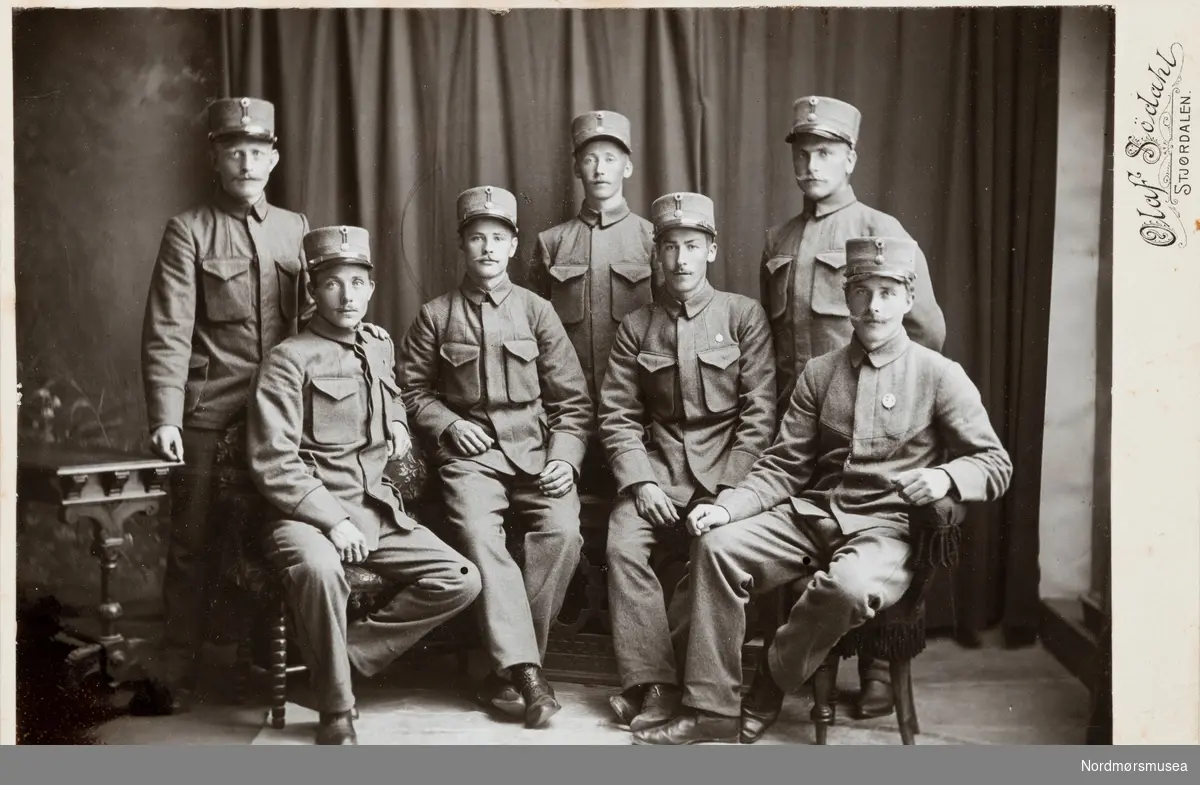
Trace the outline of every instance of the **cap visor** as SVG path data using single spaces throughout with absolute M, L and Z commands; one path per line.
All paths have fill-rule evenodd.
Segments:
M 466 218 L 460 221 L 458 228 L 460 232 L 467 226 L 474 221 L 487 219 L 496 220 L 501 222 L 512 228 L 514 232 L 519 231 L 515 222 L 505 216 L 486 213 L 479 213 Z
M 803 126 L 794 130 L 786 137 L 785 142 L 790 144 L 798 137 L 802 135 L 810 135 L 832 140 L 845 142 L 852 145 L 852 141 L 845 135 L 835 131 L 824 128 Z
M 246 138 L 264 141 L 276 142 L 277 138 L 275 135 L 257 132 L 250 132 L 239 130 L 230 130 L 210 133 L 209 137 L 211 141 L 219 141 L 236 138 Z
M 628 154 L 632 155 L 631 146 L 619 137 L 603 133 L 599 133 L 588 137 L 576 144 L 573 151 L 576 153 L 590 142 L 597 140 L 609 140 L 619 145 Z
M 846 277 L 846 282 L 848 283 L 871 278 L 887 278 L 903 282 L 913 281 L 916 277 L 915 273 L 909 274 L 897 272 L 883 271 L 873 271 L 854 274 Z

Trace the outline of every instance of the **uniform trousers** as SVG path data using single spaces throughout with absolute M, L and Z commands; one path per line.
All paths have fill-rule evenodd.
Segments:
M 750 597 L 810 576 L 809 582 L 792 607 L 785 623 L 778 630 L 767 654 L 771 674 L 780 687 L 790 693 L 804 684 L 844 635 L 901 599 L 914 578 L 907 565 L 910 549 L 907 533 L 901 528 L 881 525 L 846 535 L 834 519 L 798 515 L 789 502 L 750 518 L 713 529 L 693 540 L 688 574 L 674 595 L 669 613 L 674 650 L 684 666 L 683 705 L 728 716 L 740 714 L 741 656 L 746 626 L 746 605 Z
M 209 605 L 217 583 L 220 534 L 219 522 L 212 513 L 213 465 L 222 430 L 183 428 L 181 432 L 185 464 L 173 474 L 170 485 L 171 523 L 163 581 L 164 631 L 162 643 L 163 677 L 173 687 L 194 688 L 198 661 L 208 631 Z
M 620 498 L 610 514 L 606 550 L 608 599 L 614 648 L 622 690 L 645 683 L 677 684 L 680 677 L 673 649 L 663 588 L 651 564 L 652 549 L 666 538 L 679 540 L 682 548 L 688 547 L 688 536 L 683 521 L 692 507 L 708 499 L 697 497 L 684 506 L 674 505 L 680 520 L 670 528 L 657 527 L 639 515 L 633 498 Z
M 580 500 L 575 487 L 559 499 L 548 497 L 539 490 L 537 477 L 515 470 L 509 473 L 470 459 L 450 458 L 440 466 L 448 527 L 462 553 L 477 566 L 482 582 L 480 600 L 475 606 L 483 640 L 495 670 L 502 675 L 515 664 L 543 664 L 550 630 L 565 600 L 566 594 L 579 562 L 583 541 L 580 529 Z M 504 523 L 510 513 L 524 524 L 524 573 L 507 549 Z
M 467 608 L 481 591 L 479 573 L 469 562 L 425 527 L 418 524 L 409 532 L 389 523 L 380 534 L 379 544 L 360 565 L 403 588 L 382 608 L 347 626 L 347 608 L 350 592 L 342 560 L 329 537 L 313 525 L 299 521 L 283 520 L 272 523 L 266 537 L 266 554 L 282 573 L 284 589 L 295 625 L 297 642 L 311 673 L 320 712 L 343 712 L 354 707 L 351 666 L 368 678 L 380 672 L 432 630 Z

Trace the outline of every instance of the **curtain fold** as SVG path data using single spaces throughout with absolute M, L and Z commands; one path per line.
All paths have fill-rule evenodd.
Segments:
M 583 195 L 571 169 L 570 121 L 578 112 L 605 107 L 631 117 L 635 168 L 625 192 L 633 210 L 645 216 L 654 197 L 676 190 L 700 190 L 714 199 L 720 236 L 711 278 L 716 286 L 756 297 L 764 232 L 802 207 L 785 138 L 795 98 L 808 94 L 837 95 L 862 109 L 863 124 L 853 184 L 860 200 L 895 215 L 926 250 L 948 326 L 947 356 L 960 362 L 979 386 L 995 426 L 1018 467 L 1007 499 L 973 513 L 965 562 L 930 602 L 931 627 L 954 627 L 964 643 L 997 621 L 1018 638 L 1036 627 L 1038 502 L 1053 225 L 1056 123 L 1058 12 L 1053 9 L 522 10 L 501 16 L 484 10 L 235 10 L 225 11 L 225 83 L 231 94 L 254 94 L 275 101 L 282 159 L 270 187 L 275 202 L 307 213 L 312 224 L 363 224 L 372 234 L 379 284 L 368 317 L 400 338 L 424 302 L 456 284 L 460 276 L 454 221 L 456 195 L 472 185 L 495 184 L 518 194 L 521 248 L 512 275 L 521 281 L 537 233 L 575 214 Z

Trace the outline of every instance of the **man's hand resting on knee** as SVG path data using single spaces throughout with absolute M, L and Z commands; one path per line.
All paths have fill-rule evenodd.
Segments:
M 711 529 L 725 525 L 731 522 L 730 514 L 725 508 L 712 504 L 699 504 L 691 510 L 686 519 L 687 530 L 694 536 L 699 536 Z
M 337 524 L 327 535 L 337 550 L 343 562 L 350 563 L 360 563 L 366 560 L 368 553 L 367 540 L 361 531 L 347 518 Z
M 446 438 L 457 454 L 466 457 L 473 457 L 484 453 L 493 445 L 493 440 L 482 427 L 477 424 L 464 419 L 456 420 L 446 431 Z
M 632 488 L 637 511 L 640 517 L 657 527 L 668 527 L 678 522 L 678 516 L 675 506 L 656 482 L 642 482 Z

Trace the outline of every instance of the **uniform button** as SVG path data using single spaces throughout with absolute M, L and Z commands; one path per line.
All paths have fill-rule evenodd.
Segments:
M 802 558 L 802 564 L 806 566 L 811 564 L 811 558 L 807 556 L 806 556 Z

